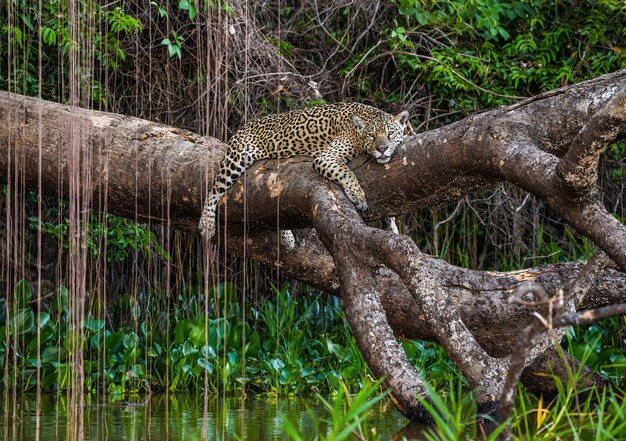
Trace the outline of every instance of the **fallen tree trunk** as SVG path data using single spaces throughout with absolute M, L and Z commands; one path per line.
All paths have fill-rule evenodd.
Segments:
M 410 241 L 366 226 L 338 187 L 317 175 L 307 158 L 256 163 L 228 193 L 218 217 L 227 219 L 216 240 L 227 243 L 229 251 L 241 252 L 264 263 L 280 265 L 282 273 L 342 296 L 348 319 L 366 359 L 376 374 L 385 375 L 400 408 L 413 419 L 428 419 L 414 397 L 425 392 L 419 378 L 394 340 L 396 336 L 440 341 L 474 386 L 483 388 L 478 402 L 487 405 L 498 395 L 506 362 L 493 358 L 507 355 L 519 331 L 533 321 L 531 308 L 507 303 L 509 295 L 525 280 L 540 282 L 547 292 L 555 292 L 575 278 L 582 264 L 575 262 L 506 273 L 464 270 L 421 253 Z M 455 200 L 471 192 L 507 180 L 546 200 L 564 219 L 608 254 L 622 270 L 626 267 L 626 229 L 601 206 L 594 183 L 598 154 L 611 142 L 621 138 L 626 131 L 624 100 L 626 71 L 620 72 L 538 96 L 515 105 L 478 114 L 459 122 L 407 139 L 390 163 L 382 166 L 364 158 L 356 158 L 351 165 L 367 194 L 370 210 L 362 215 L 365 222 Z M 175 228 L 194 233 L 204 197 L 226 147 L 221 142 L 170 127 L 129 117 L 75 108 L 0 92 L 0 179 L 37 190 L 41 178 L 43 193 L 61 198 L 68 193 L 70 169 L 68 144 L 78 136 L 91 158 L 81 166 L 89 169 L 93 183 L 87 190 L 93 209 L 102 209 L 103 194 L 107 210 L 141 220 L 167 222 Z M 575 305 L 576 309 L 624 301 L 626 281 L 623 272 L 613 269 L 603 271 L 587 295 Z M 561 365 L 553 351 L 547 350 L 527 369 L 522 380 L 536 392 L 554 393 L 550 379 L 536 374 Z M 278 231 L 277 218 L 281 228 L 316 228 L 297 232 L 296 250 L 286 253 L 280 251 L 276 234 L 268 235 L 264 230 Z M 588 139 L 602 139 L 587 150 Z

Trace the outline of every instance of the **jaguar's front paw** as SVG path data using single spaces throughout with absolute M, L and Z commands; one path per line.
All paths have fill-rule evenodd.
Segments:
M 360 211 L 367 211 L 368 207 L 366 200 L 361 202 L 357 201 L 354 205 L 355 205 L 356 209 Z
M 349 200 L 354 204 L 356 209 L 360 211 L 367 211 L 368 207 L 365 197 L 364 193 L 360 188 L 356 191 L 345 189 L 344 191 Z

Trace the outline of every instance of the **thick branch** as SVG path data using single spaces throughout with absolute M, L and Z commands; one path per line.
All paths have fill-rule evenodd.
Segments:
M 626 88 L 623 88 L 620 92 L 587 122 L 572 142 L 571 146 L 557 167 L 557 173 L 569 187 L 579 192 L 588 192 L 596 187 L 597 179 L 597 172 L 600 153 L 611 144 L 626 134 Z
M 489 357 L 470 332 L 461 318 L 455 305 L 445 291 L 436 274 L 428 272 L 429 265 L 424 262 L 424 256 L 409 237 L 397 237 L 387 232 L 371 229 L 363 242 L 367 244 L 363 251 L 380 256 L 383 263 L 398 274 L 424 313 L 427 323 L 434 324 L 431 328 L 435 331 L 437 339 L 443 346 L 450 357 L 462 371 L 474 389 L 479 389 L 478 404 L 482 406 L 489 402 L 494 402 L 500 393 L 501 381 L 507 362 Z M 365 236 L 365 230 L 358 233 Z
M 336 265 L 340 282 L 343 308 L 364 358 L 372 370 L 377 376 L 385 378 L 385 384 L 390 389 L 392 398 L 403 414 L 413 420 L 430 421 L 430 417 L 420 403 L 418 397 L 426 398 L 426 390 L 422 380 L 417 372 L 409 362 L 404 352 L 398 343 L 390 326 L 380 296 L 381 288 L 378 284 L 376 275 L 381 265 L 372 254 L 364 250 L 363 244 L 372 239 L 371 231 L 365 226 L 353 207 L 344 196 L 331 190 L 317 192 L 310 203 L 318 208 L 318 213 L 314 218 L 314 224 L 321 240 L 332 255 Z
M 166 206 L 170 208 L 172 226 L 194 231 L 207 185 L 211 180 L 225 149 L 224 143 L 170 127 L 120 115 L 79 109 L 0 92 L 0 145 L 10 147 L 12 158 L 24 157 L 26 184 L 32 188 L 36 181 L 37 150 L 40 124 L 43 140 L 44 188 L 56 194 L 57 176 L 63 177 L 67 189 L 65 150 L 69 145 L 70 127 L 80 127 L 92 151 L 92 176 L 98 177 L 92 188 L 94 208 L 98 208 L 98 195 L 109 189 L 109 209 L 144 219 L 165 220 Z M 382 166 L 364 157 L 356 158 L 351 165 L 367 195 L 370 209 L 364 216 L 368 221 L 387 215 L 399 214 L 453 200 L 503 179 L 496 166 L 502 158 L 500 136 L 533 136 L 539 148 L 551 154 L 562 154 L 587 120 L 616 94 L 626 81 L 626 70 L 588 82 L 575 85 L 510 107 L 483 113 L 454 124 L 410 138 L 399 148 L 391 162 Z M 312 168 L 308 159 L 295 158 L 284 161 L 263 161 L 251 168 L 247 174 L 228 194 L 229 227 L 240 231 L 244 223 L 254 227 L 275 227 L 277 211 L 284 227 L 307 227 L 311 225 L 311 213 L 304 210 L 302 203 L 318 185 L 329 185 Z M 0 157 L 0 173 L 5 173 L 11 157 L 6 149 Z M 244 205 L 243 196 L 244 180 L 249 197 Z M 380 185 L 381 181 L 394 185 Z
M 464 322 L 491 356 L 501 357 L 507 354 L 519 331 L 533 321 L 532 310 L 507 303 L 510 293 L 525 281 L 537 281 L 551 293 L 566 285 L 575 277 L 585 263 L 580 261 L 563 264 L 549 265 L 511 272 L 489 272 L 464 269 L 451 265 L 440 259 L 424 255 L 423 261 L 424 269 L 435 276 L 451 300 L 458 308 Z M 283 274 L 302 280 L 329 293 L 341 296 L 339 279 L 331 256 L 313 232 L 303 230 L 296 233 L 298 246 L 286 257 L 283 251 L 279 260 L 278 238 L 274 235 L 253 235 L 248 238 L 247 251 L 249 256 L 271 266 L 278 263 Z M 396 273 L 383 266 L 376 270 L 376 283 L 384 289 L 379 293 L 391 324 L 397 336 L 414 339 L 436 340 L 435 334 L 423 318 L 423 312 Z M 604 270 L 578 308 L 588 308 L 599 305 L 623 301 L 626 297 L 626 275 L 613 270 Z M 242 241 L 236 237 L 230 237 L 228 241 L 233 252 L 243 252 Z

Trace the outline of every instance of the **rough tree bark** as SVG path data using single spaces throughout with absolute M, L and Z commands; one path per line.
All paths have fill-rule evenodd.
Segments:
M 358 214 L 337 187 L 316 174 L 307 158 L 259 162 L 229 191 L 221 206 L 220 219 L 228 218 L 215 241 L 227 241 L 229 251 L 240 252 L 246 247 L 247 256 L 281 268 L 282 273 L 341 296 L 347 317 L 367 362 L 376 375 L 384 375 L 398 407 L 411 419 L 428 419 L 415 396 L 424 394 L 422 380 L 408 362 L 396 340 L 397 336 L 439 341 L 478 391 L 478 404 L 489 410 L 502 388 L 511 347 L 519 332 L 533 321 L 532 308 L 507 303 L 508 296 L 524 281 L 537 281 L 549 294 L 571 283 L 582 266 L 577 262 L 505 273 L 464 270 L 422 253 L 409 239 L 367 226 L 365 222 L 457 199 L 473 191 L 507 180 L 542 198 L 576 230 L 588 237 L 614 261 L 617 267 L 603 271 L 586 295 L 576 299 L 575 310 L 625 300 L 626 230 L 601 204 L 595 182 L 598 154 L 612 142 L 623 137 L 626 130 L 626 70 L 546 93 L 508 107 L 477 114 L 457 123 L 407 139 L 390 163 L 382 166 L 361 156 L 350 164 L 367 194 L 370 211 Z M 62 198 L 68 186 L 68 147 L 70 134 L 79 133 L 85 148 L 91 149 L 91 166 L 93 208 L 106 193 L 107 210 L 135 218 L 168 222 L 173 227 L 194 233 L 205 193 L 226 147 L 221 142 L 162 125 L 125 116 L 85 110 L 0 92 L 0 180 L 24 183 L 26 188 L 37 188 L 39 178 L 45 193 Z M 521 376 L 525 385 L 535 392 L 553 394 L 555 385 L 541 372 L 552 371 L 565 378 L 561 362 L 546 344 Z M 281 228 L 307 228 L 296 233 L 296 250 L 281 253 L 276 236 L 277 219 Z M 591 377 L 587 384 L 603 382 L 597 377 Z M 41 177 L 37 173 L 41 153 Z

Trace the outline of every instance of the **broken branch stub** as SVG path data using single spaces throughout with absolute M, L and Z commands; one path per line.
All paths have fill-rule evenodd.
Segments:
M 613 309 L 607 310 L 597 309 L 584 312 L 580 314 L 573 312 L 565 313 L 553 318 L 554 306 L 567 301 L 571 307 L 573 302 L 584 298 L 598 274 L 609 264 L 609 259 L 604 253 L 599 252 L 590 259 L 580 271 L 576 278 L 564 289 L 560 289 L 557 295 L 549 297 L 543 287 L 537 283 L 529 282 L 520 285 L 511 297 L 510 301 L 516 303 L 523 303 L 529 306 L 540 306 L 543 314 L 537 314 L 537 320 L 525 328 L 520 334 L 513 348 L 509 370 L 507 374 L 498 409 L 498 417 L 500 421 L 506 421 L 512 416 L 515 404 L 515 392 L 523 370 L 527 366 L 526 359 L 533 347 L 537 345 L 541 331 L 547 331 L 551 333 L 556 329 L 572 324 L 577 320 L 588 320 L 590 322 L 604 318 L 606 314 L 615 315 L 620 313 L 625 305 L 613 305 Z M 506 441 L 512 437 L 510 430 L 505 430 L 499 438 Z M 536 296 L 537 300 L 533 302 L 521 298 L 529 292 Z M 567 366 L 571 381 L 575 381 L 571 367 L 565 358 L 562 363 Z M 567 292 L 566 299 L 563 295 L 563 290 Z M 559 345 L 555 337 L 554 345 Z

